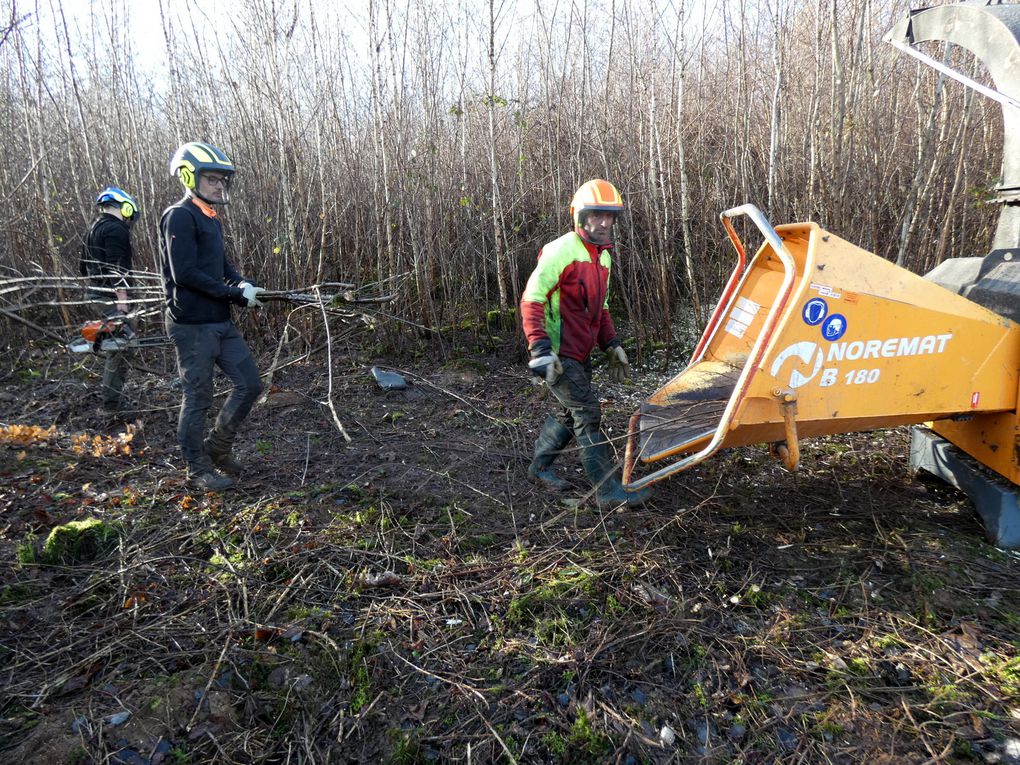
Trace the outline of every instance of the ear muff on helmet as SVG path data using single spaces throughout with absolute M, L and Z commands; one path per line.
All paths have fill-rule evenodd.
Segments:
M 181 167 L 178 172 L 178 176 L 183 186 L 188 189 L 194 189 L 196 184 L 196 176 L 192 169 L 185 167 Z
M 130 202 L 123 202 L 120 208 L 120 212 L 124 219 L 129 220 L 135 215 L 135 209 L 134 205 Z

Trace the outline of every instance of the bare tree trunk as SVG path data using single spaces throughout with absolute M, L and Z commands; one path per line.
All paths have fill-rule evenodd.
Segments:
M 83 137 L 82 145 L 89 170 L 89 178 L 93 187 L 100 186 L 92 156 L 90 143 L 88 139 L 88 131 L 82 105 L 82 101 L 70 46 L 70 40 L 67 29 L 67 24 L 63 6 L 59 5 L 59 11 L 65 45 L 66 58 L 80 130 Z
M 384 95 L 382 79 L 380 49 L 387 34 L 379 29 L 377 6 L 377 0 L 371 0 L 369 5 L 370 13 L 370 29 L 372 76 L 372 99 L 374 115 L 375 180 L 375 197 L 379 202 L 382 209 L 381 218 L 377 217 L 377 278 L 381 281 L 395 274 L 395 262 L 391 194 L 389 182 L 389 170 L 387 161 L 386 124 L 383 114 L 383 103 Z
M 683 248 L 682 256 L 686 280 L 692 309 L 697 322 L 702 321 L 702 315 L 699 291 L 694 271 L 694 251 L 690 226 L 690 184 L 687 167 L 687 151 L 684 131 L 686 120 L 685 100 L 687 75 L 686 57 L 686 4 L 685 0 L 680 0 L 677 21 L 677 37 L 678 41 L 674 55 L 678 65 L 676 108 L 676 133 L 675 137 L 680 183 L 680 224 Z
M 842 165 L 845 117 L 846 113 L 846 96 L 843 57 L 839 42 L 839 21 L 837 0 L 831 0 L 830 12 L 831 76 L 831 84 L 830 88 L 832 104 L 829 129 L 830 143 L 829 174 L 833 177 Z M 842 196 L 836 197 L 832 190 L 828 195 L 830 208 L 830 215 L 837 219 L 842 218 Z
M 664 179 L 664 170 L 662 158 L 661 143 L 657 128 L 656 99 L 653 88 L 649 101 L 649 158 L 648 162 L 649 190 L 656 190 L 659 198 L 652 205 L 652 217 L 659 219 L 658 235 L 652 239 L 656 246 L 656 251 L 651 253 L 658 266 L 657 292 L 663 313 L 663 320 L 661 329 L 662 339 L 667 344 L 667 353 L 671 352 L 673 329 L 671 325 L 670 288 L 673 281 L 669 259 L 670 225 L 669 206 Z
M 36 54 L 34 63 L 36 70 L 34 101 L 32 112 L 35 124 L 26 124 L 26 138 L 31 146 L 33 131 L 37 142 L 32 164 L 38 164 L 37 183 L 38 198 L 36 202 L 43 224 L 45 236 L 45 247 L 50 263 L 51 272 L 55 274 L 63 273 L 59 251 L 55 241 L 51 212 L 53 208 L 51 191 L 52 177 L 46 142 L 45 119 L 43 113 L 43 59 L 42 36 L 36 38 Z M 31 100 L 30 96 L 32 83 L 22 61 L 19 67 L 22 84 L 22 93 L 26 102 Z M 67 306 L 61 304 L 61 314 L 65 326 L 70 326 L 71 322 Z M 63 288 L 58 288 L 58 297 L 61 303 L 65 303 L 66 297 Z M 35 4 L 35 16 L 39 14 L 38 3 Z M 27 122 L 29 113 L 26 109 L 25 117 Z
M 956 220 L 955 211 L 963 186 L 965 151 L 959 150 L 956 153 L 957 159 L 955 166 L 952 186 L 949 193 L 948 208 L 946 212 L 942 217 L 942 224 L 938 242 L 933 256 L 924 262 L 920 272 L 925 273 L 941 263 L 947 256 L 948 245 Z M 959 138 L 962 142 L 969 130 L 973 114 L 974 91 L 967 89 L 963 94 L 964 101 L 963 118 L 959 128 Z
M 781 96 L 783 80 L 782 34 L 780 0 L 777 0 L 773 17 L 773 50 L 774 84 L 771 108 L 770 131 L 767 177 L 767 195 L 766 208 L 771 216 L 775 214 L 774 201 L 776 190 L 777 157 L 779 146 L 779 136 L 781 116 Z
M 492 228 L 497 286 L 497 299 L 500 310 L 505 312 L 509 308 L 505 261 L 506 259 L 505 244 L 501 222 L 501 206 L 497 160 L 496 155 L 496 110 L 498 97 L 496 93 L 497 62 L 496 41 L 497 17 L 503 8 L 503 4 L 497 9 L 494 0 L 489 0 L 488 53 L 489 71 L 487 110 L 489 139 L 490 195 Z
M 809 217 L 816 218 L 821 214 L 819 193 L 820 173 L 820 154 L 818 138 L 820 131 L 820 114 L 823 40 L 822 10 L 820 6 L 815 9 L 814 64 L 811 68 L 812 88 L 807 122 L 806 139 L 808 146 L 809 165 L 807 211 Z
M 930 159 L 932 152 L 935 126 L 944 87 L 945 76 L 940 71 L 936 83 L 933 102 L 925 130 L 921 141 L 917 166 L 900 222 L 900 231 L 899 246 L 895 263 L 900 266 L 904 265 L 908 248 L 912 243 L 916 230 L 916 220 L 923 198 L 921 190 L 931 173 Z M 946 43 L 942 63 L 949 65 L 953 45 Z

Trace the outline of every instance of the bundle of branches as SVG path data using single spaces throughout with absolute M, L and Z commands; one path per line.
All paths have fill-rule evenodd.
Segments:
M 34 274 L 24 274 L 12 271 L 0 280 L 0 315 L 32 331 L 34 337 L 46 337 L 65 343 L 69 333 L 78 333 L 76 309 L 95 302 L 88 292 L 89 280 L 85 277 L 47 274 L 41 271 Z M 126 275 L 132 286 L 128 300 L 130 313 L 136 317 L 158 313 L 164 300 L 161 280 L 158 274 L 141 271 L 133 271 Z
M 73 314 L 75 309 L 95 303 L 95 291 L 90 292 L 91 283 L 88 277 L 46 274 L 41 271 L 34 274 L 11 273 L 0 279 L 0 315 L 31 330 L 37 335 L 65 342 L 69 333 L 76 334 L 80 324 Z M 396 300 L 396 291 L 382 291 L 379 284 L 361 286 L 345 282 L 327 282 L 300 289 L 263 291 L 260 296 L 262 301 L 290 303 L 298 308 L 313 306 L 320 308 L 323 316 L 338 316 L 349 319 L 360 319 L 370 326 L 376 317 L 382 316 L 377 307 Z M 125 278 L 130 285 L 126 302 L 130 318 L 140 318 L 161 313 L 165 298 L 161 275 L 151 272 L 137 270 L 126 273 Z M 46 309 L 57 309 L 56 316 L 48 316 Z M 400 282 L 406 274 L 388 281 Z
M 337 307 L 344 304 L 382 304 L 391 302 L 396 299 L 396 294 L 376 295 L 367 295 L 355 285 L 350 283 L 336 282 L 327 282 L 315 285 L 305 290 L 267 290 L 261 293 L 259 297 L 264 301 L 282 301 L 301 304 L 324 304 L 330 307 Z M 332 294 L 322 290 L 340 290 Z
M 380 306 L 393 302 L 397 297 L 395 289 L 408 274 L 403 274 L 382 282 L 360 286 L 345 282 L 327 282 L 300 289 L 263 291 L 259 297 L 264 302 L 292 305 L 282 329 L 276 336 L 277 342 L 272 364 L 263 375 L 267 395 L 276 370 L 305 359 L 325 349 L 329 385 L 326 397 L 320 403 L 328 408 L 335 425 L 346 440 L 350 439 L 339 418 L 333 399 L 332 346 L 334 341 L 341 338 L 350 339 L 356 331 L 375 326 L 376 318 L 402 319 L 381 312 Z M 11 273 L 0 280 L 0 315 L 32 331 L 35 337 L 46 336 L 68 346 L 68 337 L 81 334 L 82 324 L 72 320 L 72 309 L 96 303 L 96 293 L 87 277 L 52 275 L 41 271 L 36 274 Z M 133 319 L 156 315 L 162 312 L 165 299 L 161 276 L 152 272 L 134 271 L 125 276 L 129 284 L 127 304 L 129 310 L 126 318 Z M 304 351 L 284 361 L 280 356 L 290 340 L 298 339 L 301 333 L 293 323 L 294 315 L 313 308 L 321 318 L 326 340 L 316 346 L 306 342 Z M 330 323 L 338 318 L 345 326 L 341 333 L 334 332 Z M 54 313 L 58 314 L 59 326 L 54 321 L 46 325 L 46 316 Z

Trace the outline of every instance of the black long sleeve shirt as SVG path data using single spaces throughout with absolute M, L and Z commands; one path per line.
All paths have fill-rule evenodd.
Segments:
M 130 225 L 125 221 L 108 213 L 102 213 L 91 225 L 86 235 L 81 264 L 81 275 L 90 277 L 90 285 L 94 290 L 110 291 L 128 288 L 128 276 L 133 266 L 133 255 L 130 237 Z
M 168 312 L 174 323 L 195 324 L 222 322 L 230 319 L 230 303 L 245 305 L 242 289 L 237 286 L 241 277 L 226 256 L 221 222 L 211 207 L 197 203 L 193 198 L 187 197 L 164 211 L 160 223 L 160 245 L 163 277 Z

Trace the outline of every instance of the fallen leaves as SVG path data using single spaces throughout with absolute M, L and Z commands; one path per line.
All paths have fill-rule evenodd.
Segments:
M 144 604 L 148 599 L 146 593 L 142 592 L 137 592 L 129 595 L 126 599 L 123 606 L 124 609 L 129 609 Z
M 262 625 L 255 628 L 252 635 L 255 641 L 268 643 L 278 638 L 293 643 L 299 642 L 304 638 L 305 630 L 299 627 L 295 626 L 284 627 L 280 626 Z
M 97 434 L 90 436 L 84 433 L 71 436 L 71 449 L 75 454 L 92 456 L 98 458 L 106 456 L 127 455 L 131 453 L 131 445 L 136 429 L 133 424 L 127 424 L 124 432 L 112 436 Z
M 34 425 L 13 425 L 0 426 L 0 442 L 15 445 L 28 446 L 40 443 L 47 443 L 59 435 L 55 425 L 45 428 Z M 20 455 L 18 459 L 24 459 Z
M 980 629 L 977 625 L 969 622 L 961 622 L 954 629 L 944 632 L 941 636 L 949 650 L 944 653 L 945 658 L 957 665 L 975 672 L 981 672 L 983 668 L 981 661 L 983 647 Z
M 69 435 L 70 449 L 75 454 L 100 458 L 106 456 L 127 455 L 132 453 L 131 443 L 139 429 L 139 425 L 128 423 L 123 432 L 113 435 L 78 433 Z M 46 427 L 35 425 L 12 424 L 0 426 L 0 444 L 25 447 L 52 446 L 67 436 L 53 425 Z M 27 457 L 27 453 L 23 448 L 16 456 L 17 461 L 24 461 Z

